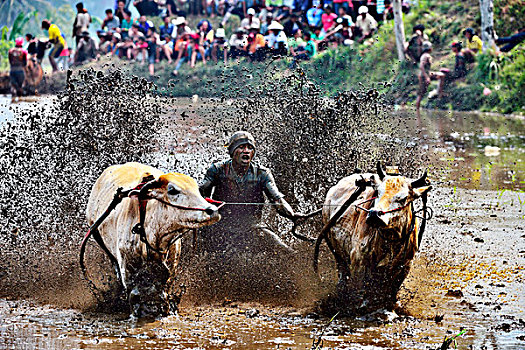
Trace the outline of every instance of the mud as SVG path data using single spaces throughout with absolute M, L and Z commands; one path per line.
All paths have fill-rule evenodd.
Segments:
M 120 315 L 92 312 L 96 304 L 77 266 L 78 245 L 86 228 L 83 215 L 89 187 L 108 164 L 137 160 L 166 169 L 184 172 L 200 179 L 211 162 L 227 156 L 224 144 L 231 132 L 244 127 L 255 134 L 258 141 L 257 160 L 271 168 L 281 189 L 297 211 L 316 209 L 330 185 L 357 167 L 367 170 L 378 159 L 400 167 L 403 172 L 415 177 L 428 165 L 436 188 L 429 201 L 436 211 L 411 272 L 400 293 L 398 316 L 386 312 L 360 320 L 339 318 L 324 331 L 324 346 L 335 348 L 437 348 L 445 336 L 465 327 L 468 334 L 458 339 L 461 345 L 477 348 L 520 348 L 523 344 L 525 296 L 522 291 L 525 243 L 523 236 L 523 172 L 522 151 L 523 120 L 512 120 L 507 127 L 519 136 L 516 144 L 500 143 L 504 154 L 512 153 L 515 165 L 509 167 L 508 157 L 488 158 L 494 165 L 489 174 L 479 171 L 481 181 L 462 181 L 461 168 L 475 166 L 480 157 L 460 158 L 458 154 L 473 154 L 468 145 L 468 128 L 451 138 L 446 121 L 435 133 L 431 124 L 411 116 L 398 116 L 378 103 L 381 97 L 367 91 L 344 93 L 331 100 L 296 74 L 262 87 L 254 99 L 243 100 L 227 96 L 221 100 L 162 99 L 149 94 L 152 86 L 144 81 L 87 72 L 69 83 L 76 88 L 33 109 L 14 111 L 14 120 L 3 126 L 0 183 L 2 187 L 2 230 L 0 256 L 0 318 L 0 347 L 13 348 L 243 348 L 310 347 L 329 320 L 316 314 L 316 302 L 336 284 L 334 261 L 328 251 L 322 252 L 322 281 L 318 281 L 310 270 L 312 247 L 289 236 L 290 223 L 276 216 L 270 206 L 266 208 L 265 222 L 296 250 L 297 258 L 282 263 L 284 277 L 271 285 L 260 260 L 247 272 L 240 266 L 232 280 L 246 285 L 259 280 L 241 294 L 218 293 L 214 285 L 204 284 L 200 274 L 204 258 L 191 239 L 185 239 L 185 254 L 179 282 L 187 285 L 179 315 L 138 324 Z M 90 270 L 100 287 L 111 289 L 113 281 L 112 269 L 94 244 L 89 249 Z M 264 300 L 256 294 L 258 282 L 275 291 L 272 297 Z M 301 232 L 312 237 L 318 232 L 319 221 L 301 227 Z M 292 293 L 280 291 L 283 283 L 290 283 Z M 499 191 L 479 191 L 495 186 Z M 473 185 L 478 190 L 462 190 Z

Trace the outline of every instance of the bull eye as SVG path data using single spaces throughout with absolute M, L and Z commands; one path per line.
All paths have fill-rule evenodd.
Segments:
M 180 194 L 180 191 L 173 186 L 169 184 L 167 193 L 170 195 L 176 195 Z

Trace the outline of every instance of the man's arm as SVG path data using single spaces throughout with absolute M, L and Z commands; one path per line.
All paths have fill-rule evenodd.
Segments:
M 289 203 L 284 199 L 284 195 L 279 191 L 276 185 L 273 176 L 268 170 L 264 179 L 264 191 L 266 195 L 272 203 L 276 204 L 276 209 L 278 213 L 282 216 L 287 218 L 291 220 L 295 220 L 305 215 L 299 213 L 295 213 Z
M 202 183 L 199 187 L 200 193 L 205 197 L 210 197 L 212 193 L 213 187 L 216 186 L 218 179 L 218 169 L 214 163 L 207 171 L 205 175 L 204 179 Z

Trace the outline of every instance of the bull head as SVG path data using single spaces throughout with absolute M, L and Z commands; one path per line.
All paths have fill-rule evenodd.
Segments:
M 374 176 L 377 195 L 375 200 L 367 215 L 367 223 L 372 226 L 387 229 L 391 229 L 401 235 L 403 227 L 410 223 L 412 216 L 410 204 L 415 200 L 431 189 L 430 182 L 426 179 L 427 173 L 426 171 L 419 179 L 412 181 L 403 176 L 389 176 L 385 174 L 379 161 L 376 165 L 379 181 Z

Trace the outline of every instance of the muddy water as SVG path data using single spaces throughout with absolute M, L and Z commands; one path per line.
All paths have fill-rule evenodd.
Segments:
M 433 179 L 437 186 L 430 199 L 436 214 L 426 233 L 421 250 L 413 264 L 413 268 L 400 294 L 400 314 L 381 313 L 358 319 L 337 319 L 328 326 L 329 319 L 315 314 L 315 301 L 311 296 L 296 303 L 289 301 L 274 304 L 244 303 L 228 300 L 211 305 L 188 297 L 183 303 L 179 315 L 140 323 L 114 315 L 79 311 L 75 309 L 41 305 L 3 290 L 4 299 L 0 299 L 0 348 L 17 349 L 133 349 L 232 348 L 267 349 L 283 348 L 306 349 L 320 339 L 325 348 L 356 349 L 392 348 L 401 349 L 437 349 L 445 336 L 457 335 L 462 327 L 467 333 L 457 339 L 460 349 L 519 349 L 525 347 L 525 294 L 522 288 L 525 276 L 525 196 L 523 152 L 525 131 L 523 119 L 473 114 L 425 113 L 419 118 L 407 112 L 400 112 L 394 121 L 406 126 L 407 134 L 423 140 L 430 151 Z M 199 117 L 184 119 L 180 115 L 184 109 L 189 113 L 212 102 L 202 100 L 196 107 L 188 108 L 189 100 L 181 99 L 173 102 L 175 108 L 168 116 L 176 126 L 173 136 L 179 143 L 159 142 L 159 155 L 167 151 L 179 160 L 193 160 L 194 173 L 202 173 L 210 161 L 199 145 L 204 142 L 224 142 L 204 126 L 206 121 Z M 333 281 L 335 276 L 329 252 L 323 251 L 326 262 L 322 272 L 323 284 Z M 298 250 L 308 255 L 309 248 L 294 243 Z M 62 294 L 76 294 L 65 283 Z M 484 150 L 486 146 L 499 147 L 499 154 L 493 149 Z M 56 299 L 53 305 L 62 305 Z

